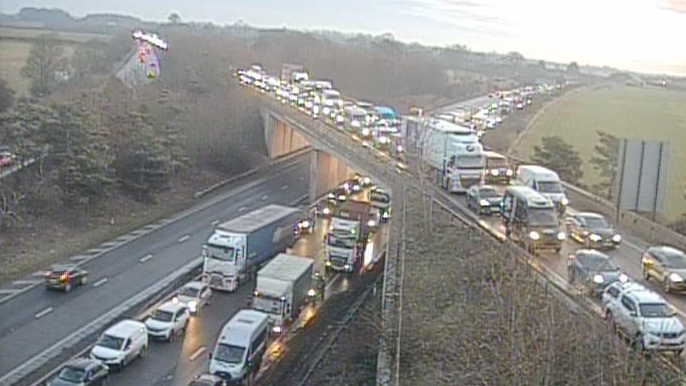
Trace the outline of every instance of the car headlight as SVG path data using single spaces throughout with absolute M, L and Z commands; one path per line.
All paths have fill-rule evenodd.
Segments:
M 356 120 L 355 120 L 351 122 L 351 126 L 355 127 L 357 127 L 355 128 L 360 127 L 360 122 Z
M 310 222 L 308 220 L 304 220 L 301 224 L 303 228 L 309 228 L 310 226 Z
M 328 107 L 324 107 L 322 110 L 323 114 L 328 115 L 330 112 L 330 108 Z
M 382 216 L 382 218 L 387 219 L 389 217 L 389 213 L 388 212 L 384 212 Z
M 624 274 L 620 274 L 618 277 L 619 282 L 624 283 L 628 281 L 628 276 Z
M 385 144 L 389 142 L 388 138 L 386 137 L 381 137 L 380 136 L 379 141 L 381 144 Z
M 367 136 L 371 134 L 370 129 L 368 128 L 363 128 L 362 130 L 362 134 L 363 136 Z
M 325 266 L 331 266 L 331 263 L 328 259 L 325 263 Z
M 352 190 L 355 191 L 359 191 L 361 188 L 362 187 L 358 184 L 354 184 Z
M 364 177 L 363 179 L 363 183 L 367 185 L 371 183 L 371 181 L 370 177 Z
M 399 152 L 403 152 L 404 149 L 402 145 L 398 145 L 396 148 L 397 151 Z
M 343 201 L 345 201 L 347 198 L 347 196 L 343 195 L 339 195 L 338 198 L 338 200 Z
M 613 241 L 618 243 L 620 242 L 622 238 L 621 235 L 617 234 L 612 237 L 612 239 Z
M 561 240 L 565 240 L 566 236 L 565 232 L 560 231 L 557 235 L 557 239 L 563 241 Z
M 676 273 L 673 273 L 669 275 L 669 277 L 670 281 L 675 282 L 681 282 L 684 280 L 682 276 Z
M 276 325 L 278 326 L 273 326 L 272 329 L 273 332 L 278 334 L 282 332 L 282 330 L 281 326 Z
M 340 123 L 344 121 L 344 118 L 341 116 L 340 115 L 336 116 L 336 120 L 339 124 Z
M 591 234 L 589 237 L 590 240 L 594 242 L 597 242 L 601 240 L 602 238 L 602 237 L 596 234 Z
M 313 297 L 316 295 L 316 291 L 313 289 L 309 289 L 307 293 L 308 296 Z
M 197 310 L 198 302 L 195 300 L 191 300 L 193 301 L 189 301 L 188 304 L 189 310 L 192 312 L 196 312 Z
M 598 274 L 597 274 L 593 276 L 593 282 L 597 284 L 600 284 L 604 282 L 604 279 L 602 275 Z
M 540 235 L 539 233 L 535 231 L 531 231 L 529 234 L 529 238 L 534 241 L 540 239 Z
M 498 176 L 499 174 L 499 170 L 495 169 L 493 169 L 492 168 L 491 173 L 494 176 Z
M 376 222 L 373 220 L 369 220 L 367 224 L 370 227 L 374 227 L 376 226 Z
M 507 169 L 506 174 L 507 176 L 511 176 L 513 175 L 513 171 L 511 169 Z
M 479 202 L 480 205 L 483 206 L 487 206 L 491 204 L 487 201 L 488 200 L 483 199 L 482 198 Z
M 322 211 L 322 213 L 326 215 L 330 214 L 330 209 L 327 207 L 325 207 Z
M 567 206 L 569 204 L 569 200 L 565 197 L 564 196 L 561 200 L 561 204 L 564 206 Z

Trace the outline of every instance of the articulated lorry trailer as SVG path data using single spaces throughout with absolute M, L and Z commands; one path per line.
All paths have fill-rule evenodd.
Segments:
M 349 200 L 335 210 L 331 220 L 329 231 L 326 237 L 326 261 L 325 265 L 327 269 L 352 273 L 358 266 L 362 259 L 370 231 L 370 225 L 375 225 L 370 220 L 370 210 L 371 206 L 369 202 L 354 200 Z
M 286 331 L 287 326 L 298 316 L 308 297 L 308 292 L 312 287 L 312 280 L 314 259 L 281 253 L 273 259 L 257 272 L 256 284 L 253 295 L 251 305 L 253 309 L 264 312 L 268 315 L 272 333 L 278 336 Z
M 235 291 L 241 284 L 245 282 L 257 266 L 281 252 L 292 246 L 300 235 L 305 225 L 312 225 L 307 213 L 300 209 L 291 207 L 273 204 L 255 210 L 237 218 L 218 225 L 203 246 L 203 269 L 202 278 L 213 289 L 229 291 Z

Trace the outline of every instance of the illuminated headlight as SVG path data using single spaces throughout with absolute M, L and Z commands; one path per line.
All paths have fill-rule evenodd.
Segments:
M 323 114 L 327 115 L 330 114 L 331 110 L 329 107 L 324 107 L 322 110 Z
M 569 204 L 569 200 L 565 197 L 564 196 L 561 200 L 561 204 L 564 206 L 567 206 Z
M 347 182 L 345 182 L 342 186 L 345 190 L 349 190 L 350 188 L 350 184 Z
M 308 296 L 313 297 L 316 295 L 316 291 L 313 289 L 309 289 L 307 293 Z
M 492 168 L 491 173 L 494 176 L 498 176 L 499 174 L 499 170 L 495 169 L 493 169 Z
M 330 214 L 330 209 L 327 207 L 325 207 L 322 211 L 322 213 L 326 215 Z
M 384 212 L 382 216 L 382 218 L 387 219 L 389 217 L 389 213 L 388 212 Z
M 512 176 L 513 175 L 513 171 L 510 169 L 509 168 L 506 172 L 507 177 L 508 176 Z
M 601 240 L 602 238 L 602 237 L 596 234 L 591 234 L 589 237 L 590 240 L 594 242 L 597 242 Z
M 356 184 L 354 185 L 353 186 L 353 191 L 359 191 L 361 189 L 360 185 Z
M 682 276 L 676 273 L 673 273 L 669 275 L 669 278 L 671 282 L 681 282 L 684 280 Z
M 305 107 L 308 108 L 308 109 L 313 107 L 313 103 L 311 101 L 307 101 L 306 103 L 305 101 Z
M 593 276 L 593 282 L 597 284 L 600 284 L 604 282 L 604 279 L 602 275 L 598 274 L 597 274 Z
M 195 300 L 191 300 L 193 301 L 189 301 L 187 305 L 188 305 L 190 312 L 195 313 L 197 310 L 198 302 Z
M 334 199 L 335 197 L 336 196 L 332 193 L 329 193 L 328 196 L 329 199 Z
M 613 241 L 618 243 L 620 242 L 622 238 L 621 235 L 617 234 L 612 237 L 612 239 Z
M 344 121 L 344 117 L 340 115 L 336 116 L 336 122 L 339 123 L 343 123 Z
M 566 236 L 566 234 L 564 232 L 560 231 L 559 233 L 558 231 L 557 238 L 559 240 L 565 240 Z
M 480 205 L 483 206 L 489 206 L 490 204 L 487 200 L 483 199 L 482 198 L 479 202 Z
M 397 152 L 403 152 L 404 149 L 402 145 L 398 145 L 396 148 Z
M 307 220 L 306 220 L 302 222 L 301 225 L 302 228 L 309 228 L 310 226 L 310 222 Z
M 272 329 L 273 332 L 279 334 L 282 332 L 282 327 L 280 326 L 273 326 Z
M 178 297 L 174 296 L 176 297 L 174 297 L 171 299 L 174 304 L 178 303 L 179 301 Z
M 362 129 L 362 135 L 365 136 L 369 136 L 371 133 L 370 129 L 365 127 L 365 128 Z
M 348 264 L 345 264 L 344 267 L 345 270 L 350 270 L 351 268 L 352 267 Z
M 379 143 L 383 144 L 387 144 L 389 141 L 388 137 L 380 137 L 379 139 Z
M 343 201 L 347 199 L 348 198 L 344 195 L 339 195 L 338 198 L 340 201 Z
M 371 178 L 369 177 L 364 177 L 363 179 L 363 183 L 367 185 L 371 183 Z
M 327 267 L 331 266 L 331 263 L 328 259 L 325 263 L 325 264 Z
M 620 274 L 618 277 L 619 282 L 624 283 L 628 281 L 628 276 L 624 274 Z
M 356 120 L 354 120 L 351 122 L 351 126 L 357 128 L 361 127 L 360 126 L 360 122 Z
M 369 220 L 367 224 L 370 227 L 374 227 L 376 226 L 376 222 L 373 220 Z
M 529 238 L 534 241 L 540 239 L 540 235 L 539 233 L 535 231 L 531 231 L 529 234 Z

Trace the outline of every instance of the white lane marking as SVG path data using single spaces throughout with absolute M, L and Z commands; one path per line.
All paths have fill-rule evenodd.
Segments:
M 186 241 L 190 238 L 190 235 L 186 235 L 184 236 L 180 238 L 179 238 L 178 242 L 181 243 L 182 243 Z
M 240 207 L 238 211 L 241 212 L 245 210 L 247 208 L 244 206 L 242 207 Z
M 644 249 L 643 249 L 636 245 L 630 242 L 626 241 L 623 242 L 623 243 L 633 249 L 639 252 L 643 252 Z
M 289 184 L 288 186 L 287 184 L 283 186 L 282 185 L 281 190 L 285 190 L 289 188 Z
M 42 280 L 16 280 L 11 283 L 15 286 L 23 286 L 36 284 L 42 282 Z
M 302 175 L 299 179 L 300 181 L 304 181 L 305 177 L 303 176 Z
M 213 226 L 217 226 L 215 225 L 219 224 L 220 220 L 215 220 L 211 222 L 212 227 Z
M 37 271 L 33 273 L 32 272 L 31 276 L 36 277 L 41 277 L 45 275 L 45 271 Z
M 22 290 L 20 289 L 0 289 L 0 295 L 11 294 L 17 293 L 18 292 Z
M 191 355 L 189 359 L 190 361 L 194 361 L 198 357 L 206 350 L 206 347 L 205 346 L 201 346 Z
M 49 307 L 42 311 L 34 315 L 36 319 L 40 318 L 53 311 L 53 307 Z
M 104 284 L 108 281 L 108 277 L 107 279 L 106 277 L 99 280 L 94 283 L 93 282 L 93 287 L 98 287 Z
M 142 263 L 143 263 L 151 259 L 154 256 L 151 254 L 149 254 L 139 259 L 139 262 Z
M 334 283 L 339 280 L 341 276 L 342 275 L 337 273 L 329 282 L 326 286 L 325 289 L 325 294 L 330 294 L 330 288 Z
M 264 201 L 265 200 L 267 200 L 268 196 L 269 195 L 265 195 L 260 198 Z

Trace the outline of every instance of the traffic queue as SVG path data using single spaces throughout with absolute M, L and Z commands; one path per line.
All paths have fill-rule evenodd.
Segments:
M 316 119 L 321 119 L 333 128 L 348 131 L 367 148 L 377 148 L 403 160 L 406 151 L 413 145 L 421 162 L 435 173 L 438 184 L 449 193 L 466 193 L 466 206 L 479 215 L 500 216 L 505 235 L 534 256 L 546 250 L 559 254 L 566 240 L 570 239 L 584 246 L 567 256 L 567 277 L 570 283 L 582 292 L 602 299 L 603 316 L 618 330 L 645 350 L 670 351 L 680 354 L 686 346 L 686 331 L 672 308 L 658 293 L 630 280 L 627 274 L 620 271 L 606 252 L 617 249 L 622 244 L 622 235 L 614 229 L 602 214 L 589 211 L 578 212 L 572 209 L 563 182 L 556 172 L 540 165 L 514 165 L 503 155 L 485 148 L 481 142 L 484 133 L 495 129 L 512 115 L 531 106 L 536 95 L 561 91 L 562 85 L 534 85 L 488 94 L 489 101 L 483 106 L 454 106 L 425 117 L 419 108 L 412 109 L 411 116 L 402 118 L 401 124 L 397 114 L 387 115 L 385 107 L 375 108 L 371 103 L 342 97 L 329 81 L 310 81 L 303 69 L 297 79 L 278 79 L 269 75 L 259 66 L 252 66 L 250 75 L 239 70 L 236 74 L 242 84 L 253 86 L 262 92 L 274 94 L 275 98 Z M 661 245 L 649 248 L 640 256 L 644 279 L 658 282 L 666 293 L 686 290 L 686 253 L 676 248 Z M 390 136 L 381 128 L 392 127 Z M 387 146 L 389 140 L 398 146 Z M 623 292 L 627 298 L 616 297 Z

